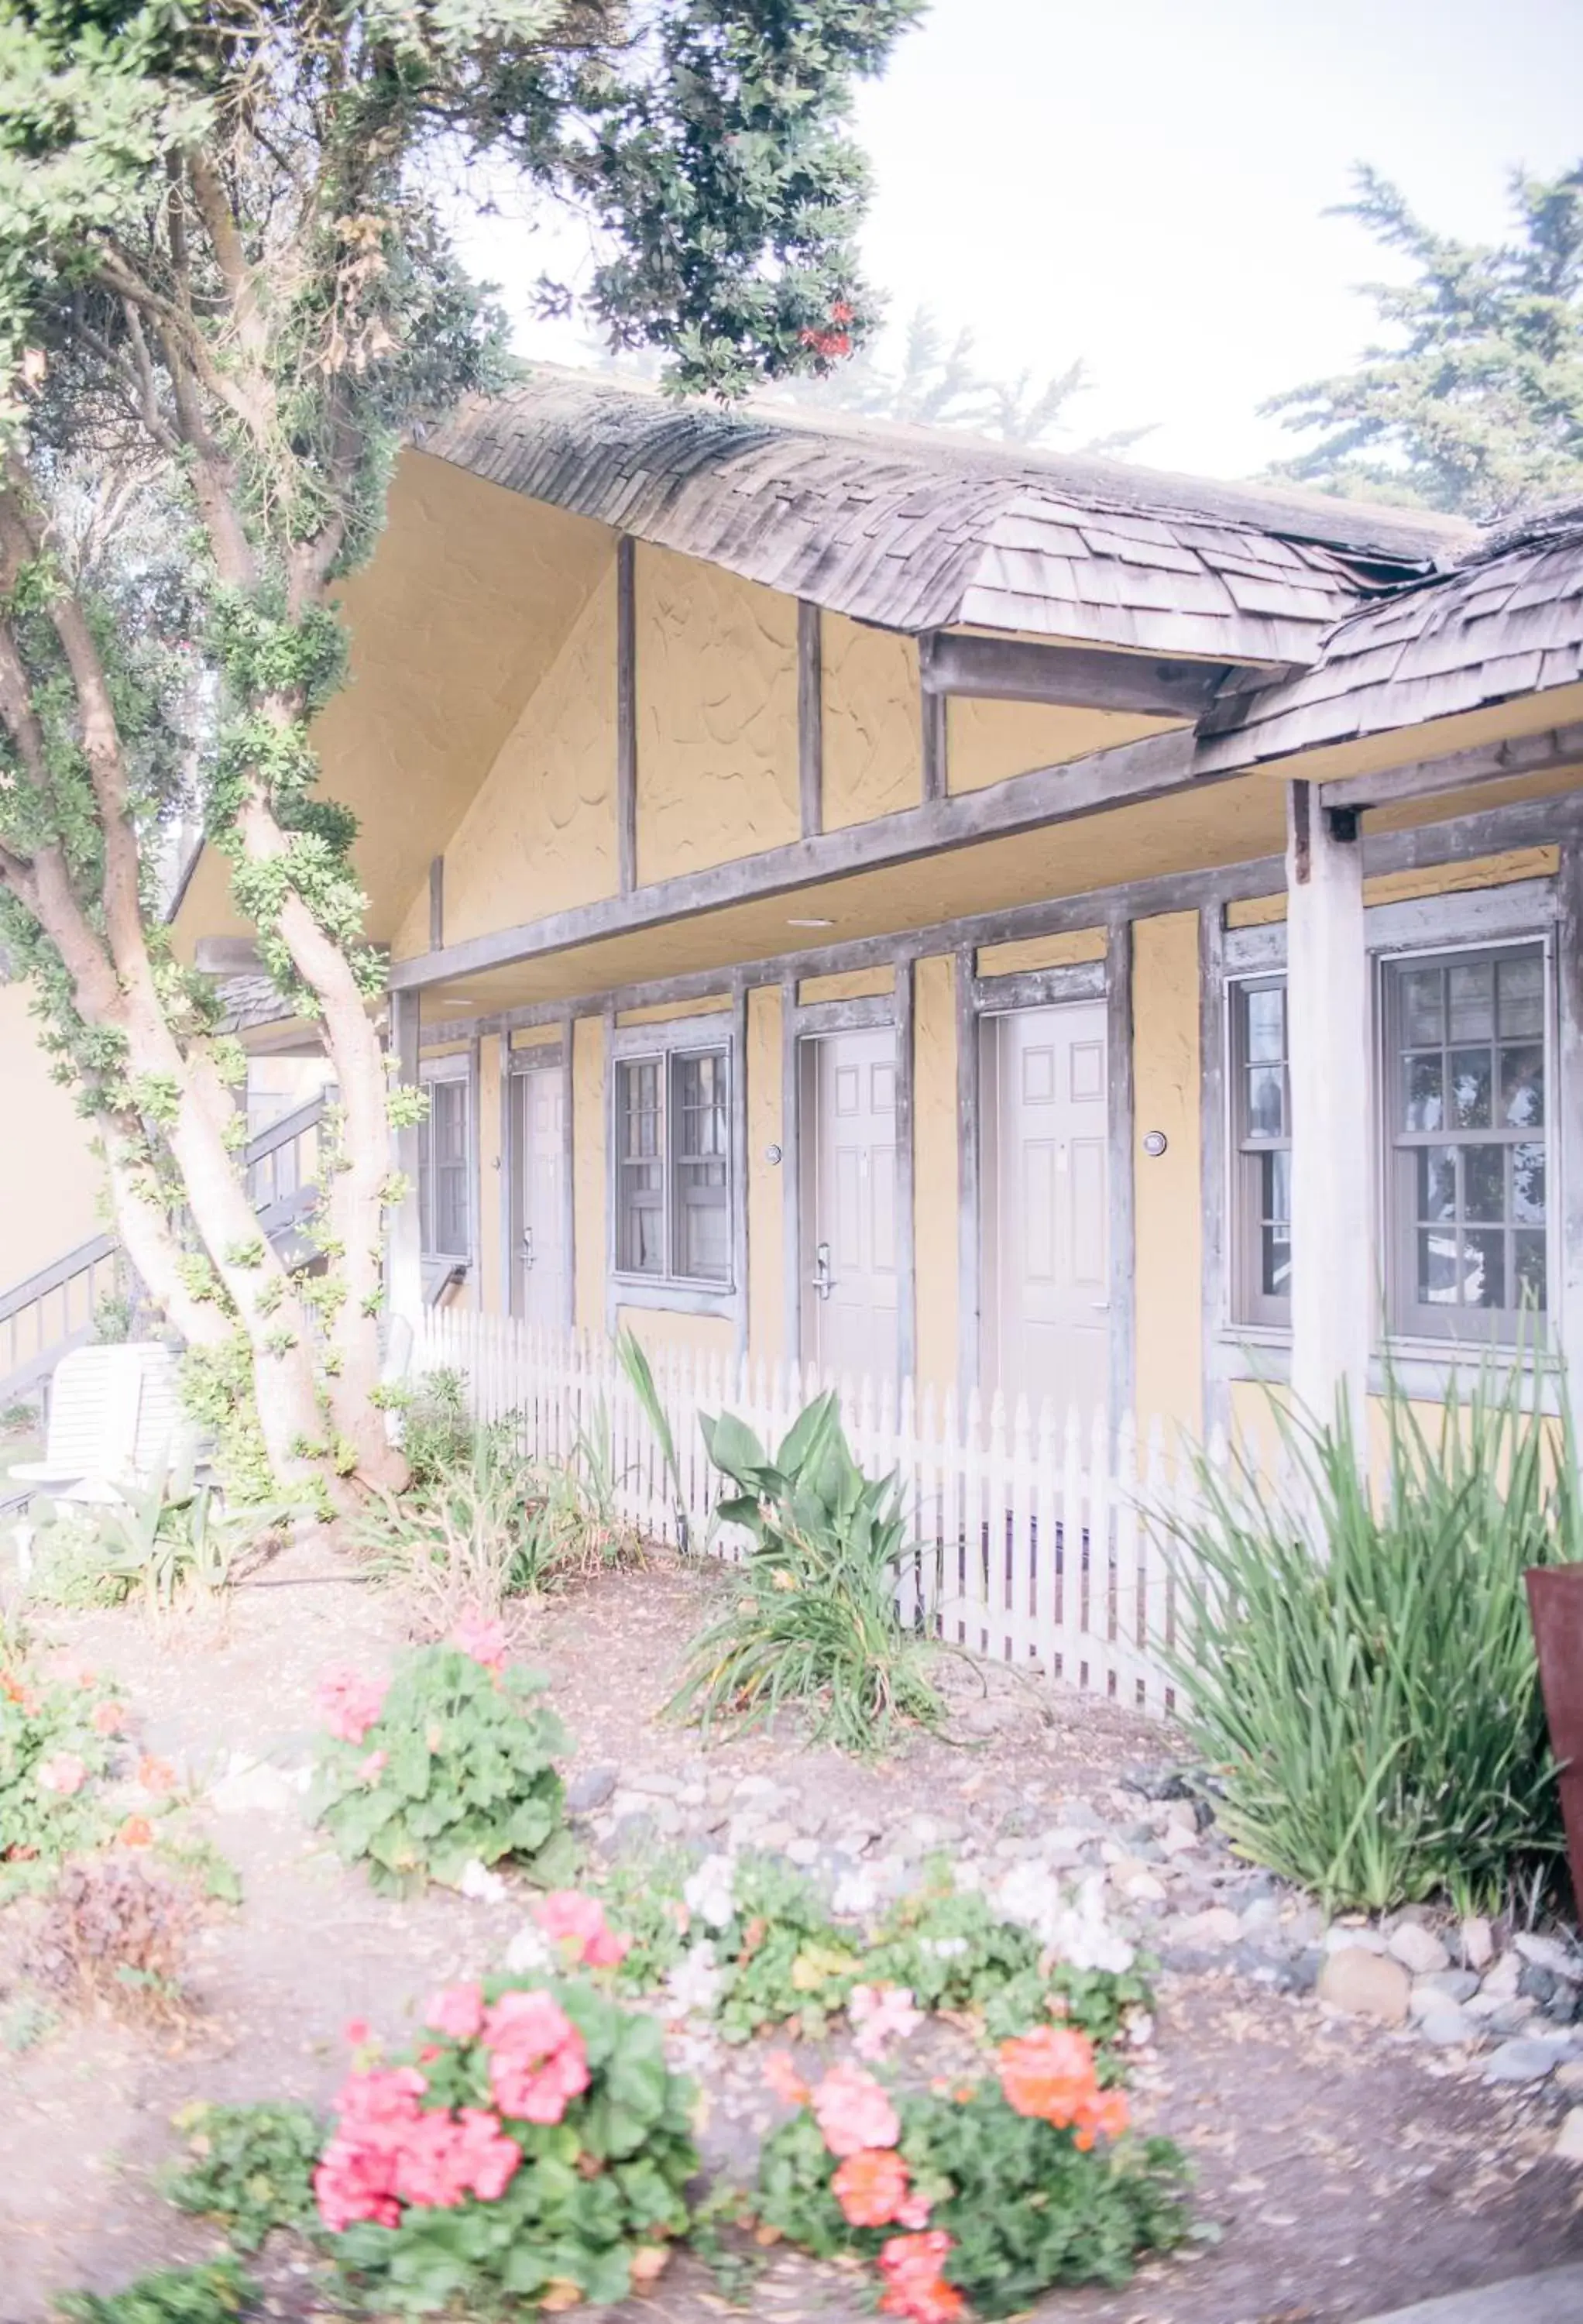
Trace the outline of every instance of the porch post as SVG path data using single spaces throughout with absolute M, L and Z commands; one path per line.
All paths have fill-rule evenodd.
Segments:
M 402 1321 L 416 1333 L 422 1314 L 421 1231 L 418 1187 L 420 1134 L 416 1125 L 392 1132 L 392 1168 L 408 1180 L 409 1193 L 390 1214 L 387 1274 L 387 1304 L 391 1319 Z M 416 1085 L 419 1074 L 420 1001 L 418 991 L 393 991 L 389 1000 L 389 1045 L 397 1083 Z
M 1321 808 L 1317 787 L 1301 779 L 1288 785 L 1288 938 L 1287 997 L 1292 1152 L 1293 1388 L 1299 1406 L 1318 1423 L 1333 1421 L 1343 1399 L 1360 1445 L 1375 1305 L 1375 1277 L 1371 1248 L 1369 1140 L 1370 1037 L 1358 811 Z

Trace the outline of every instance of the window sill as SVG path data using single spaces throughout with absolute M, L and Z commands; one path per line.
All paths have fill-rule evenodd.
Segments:
M 616 1306 L 640 1307 L 686 1314 L 732 1316 L 736 1311 L 738 1295 L 734 1284 L 707 1284 L 645 1276 L 628 1276 L 613 1270 L 609 1280 Z

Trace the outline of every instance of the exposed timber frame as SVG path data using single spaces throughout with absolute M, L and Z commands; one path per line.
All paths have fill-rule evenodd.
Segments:
M 1133 1406 L 1136 1367 L 1135 1203 L 1135 1111 L 1133 1000 L 1133 915 L 1114 912 L 1109 917 L 1106 956 L 1109 1243 L 1110 1288 L 1109 1405 L 1113 1425 Z
M 1203 713 L 1229 669 L 1227 664 L 1172 660 L 1137 654 L 999 637 L 932 632 L 919 639 L 920 678 L 925 696 L 977 697 L 1180 717 L 1191 724 Z
M 443 949 L 445 942 L 444 892 L 445 872 L 445 858 L 443 853 L 431 859 L 428 876 L 428 939 L 430 949 L 437 952 Z
M 1317 785 L 1321 807 L 1332 809 L 1380 807 L 1448 792 L 1477 783 L 1562 769 L 1583 761 L 1583 723 L 1537 733 L 1517 736 L 1431 760 Z
M 622 899 L 632 895 L 638 885 L 637 815 L 637 659 L 636 545 L 632 536 L 621 534 L 617 544 L 616 795 L 619 894 Z
M 819 606 L 807 600 L 797 601 L 797 722 L 800 829 L 804 840 L 818 835 L 824 829 L 824 779 L 822 614 Z

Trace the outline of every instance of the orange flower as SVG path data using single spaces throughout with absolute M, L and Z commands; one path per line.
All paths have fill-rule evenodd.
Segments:
M 124 1722 L 125 1714 L 123 1705 L 114 1701 L 105 1701 L 96 1705 L 90 1716 L 90 1724 L 98 1734 L 106 1737 L 119 1733 Z
M 1045 2025 L 1026 2035 L 1000 2044 L 1000 2084 L 1008 2103 L 1020 2115 L 1043 2119 L 1060 2128 L 1074 2128 L 1076 2146 L 1086 2152 L 1092 2147 L 1099 2132 L 1114 2139 L 1127 2127 L 1128 2115 L 1126 2095 L 1118 2090 L 1101 2091 L 1097 2084 L 1093 2046 L 1080 2032 Z
M 154 1796 L 162 1796 L 173 1791 L 177 1781 L 175 1770 L 170 1762 L 146 1753 L 140 1760 L 137 1771 L 137 1780 L 140 1786 Z
M 147 1847 L 152 1845 L 153 1834 L 152 1826 L 147 1817 L 141 1814 L 131 1814 L 124 1820 L 116 1835 L 119 1844 L 130 1847 Z
M 906 2163 L 894 2149 L 863 2148 L 843 2158 L 833 2176 L 831 2188 L 848 2222 L 854 2227 L 877 2227 L 894 2222 L 907 2196 L 908 2176 Z
M 809 2086 L 798 2074 L 791 2052 L 776 2049 L 768 2053 L 763 2062 L 764 2080 L 774 2094 L 785 2103 L 796 2107 L 807 2106 L 811 2096 Z

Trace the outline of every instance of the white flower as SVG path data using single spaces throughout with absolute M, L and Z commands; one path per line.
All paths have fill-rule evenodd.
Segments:
M 458 1893 L 472 1900 L 486 1904 L 495 1904 L 504 1901 L 508 1893 L 505 1882 L 502 1877 L 487 1868 L 480 1859 L 473 1858 L 465 1865 L 457 1884 Z
M 860 1917 L 874 1910 L 879 1901 L 878 1888 L 871 1873 L 860 1867 L 843 1872 L 835 1884 L 832 1900 L 832 1909 L 836 1917 Z
M 993 1903 L 999 1919 L 1026 1927 L 1056 1959 L 1076 1969 L 1122 1973 L 1132 1966 L 1136 1950 L 1129 1941 L 1105 1921 L 1103 1873 L 1093 1873 L 1081 1884 L 1074 1902 L 1066 1902 L 1058 1878 L 1048 1868 L 1026 1860 L 1008 1872 L 994 1893 Z
M 514 1973 L 534 1973 L 551 1970 L 557 1966 L 548 1945 L 541 1932 L 531 1923 L 523 1927 L 511 1940 L 505 1955 L 505 1966 Z
M 1139 2049 L 1146 2047 L 1154 2038 L 1155 2021 L 1151 2013 L 1135 2006 L 1124 2012 L 1122 2020 L 1129 2046 Z
M 667 1973 L 666 1986 L 674 2012 L 678 2015 L 711 2015 L 718 1999 L 722 1973 L 716 1962 L 713 1941 L 704 1938 L 695 1942 Z
M 950 1938 L 919 1938 L 918 1942 L 920 1950 L 932 1957 L 942 1960 L 954 1959 L 965 1954 L 969 1949 L 968 1941 L 965 1937 Z
M 684 1898 L 689 1909 L 713 1929 L 723 1929 L 733 1917 L 735 1907 L 733 1889 L 735 1863 L 732 1856 L 713 1854 L 706 1858 L 684 1886 Z

